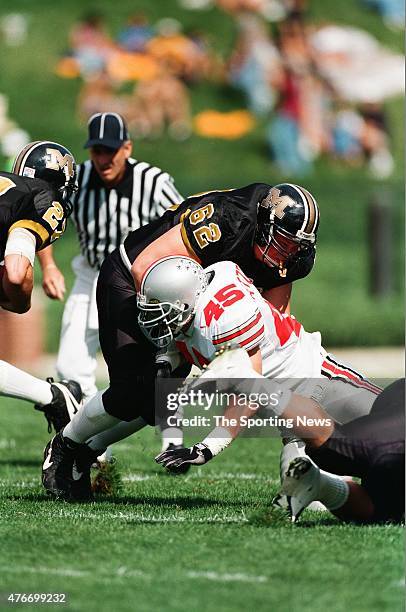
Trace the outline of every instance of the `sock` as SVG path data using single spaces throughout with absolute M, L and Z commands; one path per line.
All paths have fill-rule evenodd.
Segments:
M 51 389 L 51 385 L 47 382 L 37 378 L 3 361 L 0 361 L 0 394 L 6 396 L 25 400 L 41 404 L 49 404 L 53 398 Z
M 329 510 L 335 510 L 344 505 L 348 498 L 349 492 L 349 484 L 339 476 L 320 470 L 320 479 L 318 500 L 322 502 Z
M 91 449 L 97 451 L 104 451 L 108 446 L 125 438 L 138 431 L 147 425 L 146 421 L 140 417 L 139 417 L 130 422 L 120 421 L 115 425 L 108 429 L 90 438 L 86 442 Z
M 88 438 L 114 426 L 120 422 L 120 420 L 112 416 L 105 411 L 102 399 L 104 391 L 100 391 L 93 396 L 74 416 L 72 420 L 66 426 L 63 431 L 63 436 L 68 438 L 73 441 L 79 443 L 84 443 Z

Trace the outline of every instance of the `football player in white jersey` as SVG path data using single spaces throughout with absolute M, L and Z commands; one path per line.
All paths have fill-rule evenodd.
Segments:
M 373 402 L 381 390 L 350 367 L 339 363 L 323 349 L 320 332 L 308 333 L 293 315 L 282 314 L 262 297 L 257 289 L 236 264 L 229 262 L 220 262 L 203 269 L 194 261 L 186 257 L 171 256 L 155 262 L 145 273 L 138 296 L 139 322 L 141 328 L 150 341 L 160 348 L 174 344 L 185 360 L 202 368 L 213 360 L 220 349 L 231 346 L 239 346 L 247 351 L 255 371 L 267 378 L 288 379 L 295 390 L 312 387 L 308 379 L 318 379 L 317 390 L 312 388 L 312 394 L 318 392 L 317 399 L 337 422 L 344 423 L 368 413 Z
M 296 392 L 317 400 L 338 423 L 344 423 L 368 413 L 373 402 L 380 390 L 353 370 L 337 362 L 323 350 L 319 333 L 309 334 L 294 317 L 280 313 L 266 302 L 237 265 L 230 262 L 221 262 L 204 269 L 190 257 L 172 256 L 156 262 L 145 272 L 138 297 L 139 323 L 145 335 L 158 347 L 171 349 L 163 358 L 179 360 L 179 353 L 189 362 L 202 366 L 214 360 L 217 351 L 225 346 L 233 345 L 245 349 L 254 370 L 260 376 L 294 379 L 289 386 Z M 71 486 L 68 463 L 74 461 L 76 446 L 86 443 L 92 452 L 99 452 L 107 445 L 126 437 L 147 423 L 141 418 L 126 423 L 116 419 L 106 428 L 102 407 L 94 401 L 87 404 L 47 446 L 46 455 L 51 454 L 54 468 L 44 471 L 43 484 L 51 494 L 64 496 Z M 61 461 L 64 467 L 59 471 L 56 454 L 67 455 Z

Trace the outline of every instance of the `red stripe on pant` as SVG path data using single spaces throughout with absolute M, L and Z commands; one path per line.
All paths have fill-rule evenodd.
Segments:
M 326 359 L 322 364 L 322 367 L 333 375 L 338 377 L 342 377 L 346 378 L 357 385 L 370 391 L 376 395 L 380 394 L 382 390 L 378 387 L 356 375 L 329 363 Z

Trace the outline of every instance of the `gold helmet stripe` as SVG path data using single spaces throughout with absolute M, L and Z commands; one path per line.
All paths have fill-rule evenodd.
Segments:
M 301 190 L 303 193 L 308 205 L 309 209 L 309 215 L 308 222 L 304 230 L 305 233 L 313 233 L 317 227 L 318 213 L 317 207 L 313 197 L 306 189 L 302 188 Z
M 23 175 L 22 174 L 27 156 L 43 141 L 33 141 L 35 142 L 28 143 L 20 152 L 14 161 L 12 168 L 12 173 L 19 175 Z

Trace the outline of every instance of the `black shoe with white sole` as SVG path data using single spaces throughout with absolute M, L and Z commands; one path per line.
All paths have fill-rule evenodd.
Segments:
M 92 495 L 90 483 L 90 465 L 94 458 L 94 454 L 87 445 L 74 442 L 68 438 L 64 438 L 61 431 L 52 438 L 45 448 L 44 453 L 44 460 L 42 468 L 42 483 L 48 494 L 57 499 L 62 499 L 70 501 L 91 499 Z
M 79 383 L 72 380 L 63 380 L 59 382 L 55 382 L 51 377 L 46 380 L 51 384 L 51 390 L 53 398 L 51 402 L 45 405 L 35 404 L 34 408 L 39 411 L 43 412 L 48 423 L 48 432 L 51 433 L 52 425 L 57 433 L 69 423 L 81 406 L 83 394 Z
M 44 453 L 44 459 L 42 469 L 42 483 L 48 494 L 58 499 L 63 499 L 68 500 L 73 499 L 72 489 L 73 485 L 73 479 L 72 475 L 75 458 L 75 448 L 73 444 L 69 444 L 68 440 L 64 438 L 60 432 L 52 438 L 45 448 Z
M 97 460 L 98 453 L 94 451 L 86 444 L 82 444 L 77 446 L 72 472 L 72 477 L 73 481 L 72 488 L 72 496 L 74 499 L 80 501 L 91 500 L 93 496 L 91 481 L 91 467 Z

